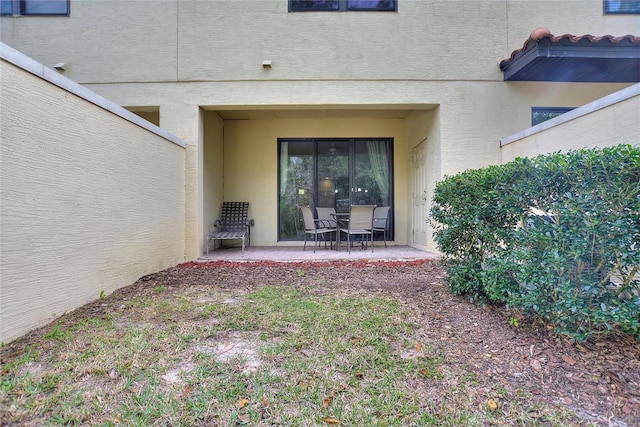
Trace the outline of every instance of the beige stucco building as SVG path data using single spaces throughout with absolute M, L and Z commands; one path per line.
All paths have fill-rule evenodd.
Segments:
M 392 243 L 436 251 L 426 220 L 433 188 L 438 179 L 465 169 L 500 163 L 523 153 L 532 154 L 554 148 L 553 143 L 537 144 L 544 149 L 519 148 L 520 133 L 532 127 L 532 107 L 577 108 L 624 90 L 636 91 L 625 97 L 625 117 L 637 119 L 625 129 L 622 141 L 614 137 L 600 143 L 638 142 L 637 118 L 640 114 L 636 80 L 560 81 L 506 81 L 500 62 L 514 60 L 534 29 L 546 26 L 552 35 L 570 34 L 592 51 L 622 47 L 640 50 L 638 14 L 605 14 L 602 0 L 396 0 L 388 10 L 350 10 L 347 0 L 336 0 L 338 11 L 295 11 L 295 4 L 286 0 L 71 0 L 62 16 L 25 16 L 14 10 L 0 18 L 0 41 L 103 99 L 139 115 L 170 134 L 168 142 L 148 145 L 149 133 L 134 136 L 126 129 L 128 153 L 116 173 L 140 169 L 150 180 L 144 184 L 152 205 L 164 227 L 175 223 L 170 240 L 163 238 L 157 243 L 168 249 L 168 255 L 151 263 L 155 269 L 199 257 L 205 250 L 207 230 L 219 213 L 221 201 L 248 201 L 255 224 L 250 232 L 252 246 L 297 245 L 302 244 L 288 215 L 295 204 L 347 206 L 361 199 L 393 206 Z M 122 150 L 117 142 L 103 153 L 105 129 L 90 131 L 97 120 L 76 104 L 77 116 L 67 119 L 88 132 L 81 137 L 90 160 L 98 169 L 111 150 Z M 39 120 L 16 120 L 34 105 L 6 120 L 7 105 L 2 105 L 2 147 L 7 153 L 20 135 L 7 129 L 33 125 Z M 29 271 L 26 265 L 13 276 L 5 275 L 15 267 L 3 258 L 3 312 L 9 286 L 6 281 Z M 47 128 L 71 129 L 74 125 L 49 116 Z M 584 35 L 630 36 L 622 41 L 608 39 L 608 45 Z M 24 181 L 7 177 L 3 168 L 2 192 Z M 320 195 L 321 180 L 331 178 L 334 194 Z M 9 88 L 9 70 L 2 66 L 2 92 Z M 61 147 L 81 131 L 55 137 Z M 3 340 L 24 331 L 17 325 Z M 3 103 L 23 97 L 19 92 L 12 99 L 3 94 Z M 151 271 L 134 268 L 130 277 Z M 38 86 L 26 81 L 24 93 Z M 46 314 L 64 311 L 63 303 Z M 597 110 L 590 106 L 580 117 L 590 114 Z M 62 115 L 59 102 L 50 107 Z M 64 88 L 54 96 L 66 99 Z M 550 70 L 561 65 L 552 63 L 543 67 Z M 3 239 L 11 239 L 10 232 L 3 230 Z M 91 222 L 85 233 L 96 232 Z M 520 134 L 524 139 L 539 131 Z

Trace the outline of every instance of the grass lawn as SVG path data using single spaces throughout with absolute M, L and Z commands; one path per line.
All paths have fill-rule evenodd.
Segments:
M 105 309 L 49 325 L 41 340 L 22 349 L 20 354 L 3 354 L 2 379 L 0 390 L 0 422 L 9 425 L 71 425 L 274 426 L 327 426 L 556 425 L 571 425 L 575 418 L 559 406 L 541 409 L 531 402 L 526 392 L 509 392 L 498 381 L 492 388 L 480 387 L 474 373 L 418 340 L 415 325 L 396 300 L 378 297 L 315 294 L 296 287 L 270 285 L 245 291 L 213 286 L 172 290 L 159 283 L 142 293 L 125 298 L 107 297 L 97 303 Z

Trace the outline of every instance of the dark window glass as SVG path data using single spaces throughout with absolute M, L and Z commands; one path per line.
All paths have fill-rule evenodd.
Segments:
M 385 11 L 394 11 L 396 2 L 395 0 L 348 0 L 347 4 L 349 10 L 362 10 Z
M 22 14 L 27 15 L 69 15 L 69 0 L 24 0 L 22 3 Z
M 291 11 L 337 11 L 339 8 L 339 0 L 290 0 L 289 5 Z
M 604 0 L 604 14 L 640 14 L 640 0 Z
M 68 16 L 70 8 L 69 5 L 69 0 L 1 0 L 1 11 L 2 15 L 43 15 L 48 16 L 53 15 Z
M 570 111 L 574 108 L 566 107 L 533 107 L 532 110 L 532 117 L 531 115 L 532 127 L 538 124 L 546 121 Z
M 295 12 L 318 11 L 396 11 L 397 0 L 289 0 L 289 11 Z
M 12 1 L 10 0 L 1 0 L 0 3 L 0 11 L 1 15 L 11 15 L 13 14 Z

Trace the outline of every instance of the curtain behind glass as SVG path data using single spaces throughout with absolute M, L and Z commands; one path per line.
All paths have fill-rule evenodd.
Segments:
M 367 141 L 367 147 L 372 175 L 380 191 L 383 202 L 387 205 L 389 204 L 389 156 L 386 141 L 377 141 Z

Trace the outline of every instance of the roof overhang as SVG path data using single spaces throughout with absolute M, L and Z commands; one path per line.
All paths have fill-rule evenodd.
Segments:
M 623 83 L 640 82 L 640 37 L 630 36 L 616 37 L 610 36 L 596 37 L 588 35 L 584 36 L 565 35 L 557 37 L 547 34 L 539 38 L 534 38 L 535 31 L 521 49 L 513 52 L 510 58 L 501 62 L 500 67 L 504 73 L 504 81 L 543 81 L 566 82 L 596 82 Z

